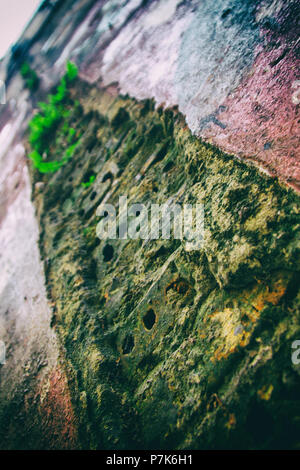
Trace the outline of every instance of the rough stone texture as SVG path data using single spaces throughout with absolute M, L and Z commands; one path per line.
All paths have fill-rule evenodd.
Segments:
M 171 0 L 131 0 L 125 3 L 121 0 L 99 1 L 85 1 L 57 0 L 54 7 L 46 3 L 22 37 L 14 56 L 7 69 L 6 80 L 10 78 L 21 56 L 31 54 L 36 70 L 40 71 L 44 79 L 44 86 L 52 86 L 63 71 L 66 60 L 71 57 L 78 65 L 82 77 L 91 82 L 106 86 L 114 82 L 118 83 L 120 92 L 140 99 L 154 98 L 158 105 L 177 106 L 184 115 L 192 132 L 216 144 L 226 151 L 255 162 L 271 174 L 276 175 L 299 189 L 299 60 L 298 22 L 299 14 L 299 2 L 295 0 L 208 0 L 204 2 Z
M 49 297 L 56 303 L 53 322 L 66 351 L 68 369 L 72 370 L 73 398 L 80 422 L 80 438 L 85 448 L 144 448 L 299 447 L 299 405 L 296 396 L 299 385 L 299 369 L 290 363 L 291 343 L 300 333 L 297 293 L 298 263 L 299 198 L 290 190 L 219 150 L 192 137 L 181 114 L 176 111 L 155 111 L 152 101 L 139 102 L 90 89 L 79 82 L 72 94 L 84 106 L 84 115 L 75 108 L 72 126 L 83 132 L 81 144 L 71 162 L 51 177 L 33 173 L 34 184 L 44 181 L 43 191 L 36 189 L 35 196 L 41 233 L 40 244 L 42 256 L 48 261 L 45 268 Z M 202 250 L 187 252 L 179 240 L 98 240 L 96 208 L 104 201 L 118 205 L 118 197 L 128 194 L 129 202 L 160 203 L 167 201 L 205 203 L 205 242 Z M 97 178 L 89 188 L 81 186 L 94 174 Z M 53 159 L 58 157 L 53 146 Z
M 130 95 L 140 99 L 154 97 L 158 105 L 163 103 L 167 106 L 178 105 L 180 110 L 186 117 L 188 125 L 193 132 L 217 144 L 225 150 L 258 163 L 271 173 L 277 175 L 299 188 L 299 114 L 299 49 L 297 27 L 299 15 L 299 3 L 295 1 L 264 1 L 214 0 L 203 2 L 183 2 L 173 0 L 166 2 L 149 2 L 149 7 L 132 16 L 133 7 L 143 2 L 129 1 L 127 18 L 125 14 L 126 9 L 109 8 L 97 29 L 97 33 L 78 46 L 73 55 L 82 69 L 82 76 L 106 85 L 112 82 L 119 83 L 121 93 Z M 112 39 L 105 49 L 108 23 L 110 27 Z M 112 2 L 108 5 L 117 5 L 121 2 Z
M 7 105 L 0 107 L 0 253 L 2 265 L 0 280 L 0 334 L 8 346 L 7 363 L 1 367 L 0 437 L 3 448 L 299 448 L 299 367 L 291 363 L 291 343 L 299 337 L 299 196 L 291 187 L 299 189 L 299 79 L 297 68 L 297 1 L 288 1 L 120 1 L 46 1 L 13 50 L 0 64 L 0 76 L 7 84 Z M 102 201 L 116 202 L 125 193 L 132 202 L 203 202 L 205 206 L 205 242 L 202 250 L 188 253 L 178 240 L 145 242 L 140 240 L 101 242 L 94 233 L 98 222 L 95 211 Z M 32 196 L 25 154 L 29 152 L 26 130 L 34 109 L 57 82 L 70 58 L 78 64 L 81 78 L 73 88 L 72 124 L 83 140 L 72 160 L 51 177 L 31 168 Z M 43 81 L 36 95 L 28 94 L 18 73 L 22 61 L 28 60 Z M 64 142 L 52 141 L 49 151 L 51 159 L 59 159 Z M 96 179 L 88 189 L 80 185 L 94 175 Z M 257 165 L 279 179 L 262 174 Z M 31 197 L 37 210 L 38 228 Z M 44 263 L 44 274 L 40 264 L 40 255 Z

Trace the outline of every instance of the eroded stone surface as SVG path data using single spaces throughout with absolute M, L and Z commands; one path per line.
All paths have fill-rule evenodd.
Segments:
M 1 300 L 0 333 L 8 345 L 7 363 L 1 369 L 1 440 L 3 448 L 138 448 L 299 447 L 299 368 L 291 363 L 291 343 L 299 337 L 298 256 L 299 198 L 276 180 L 263 176 L 250 165 L 239 162 L 237 157 L 252 160 L 295 188 L 299 187 L 298 133 L 299 79 L 297 72 L 297 1 L 139 1 L 60 1 L 45 2 L 11 54 L 0 65 L 0 78 L 6 81 L 8 104 L 0 107 L 0 180 Z M 74 92 L 84 108 L 84 115 L 74 117 L 74 126 L 84 134 L 82 146 L 67 165 L 50 180 L 32 172 L 33 194 L 40 224 L 40 243 L 51 310 L 47 303 L 37 246 L 38 230 L 30 195 L 30 186 L 22 142 L 33 109 L 58 80 L 69 57 L 79 65 L 81 78 L 107 90 L 98 91 L 78 82 Z M 204 250 L 188 254 L 177 241 L 99 243 L 95 234 L 97 205 L 104 200 L 114 202 L 126 191 L 133 202 L 164 201 L 172 196 L 179 201 L 204 201 L 207 219 Z M 28 60 L 43 80 L 36 97 L 29 94 L 17 72 L 23 60 Z M 234 155 L 230 156 L 190 135 L 190 130 Z M 154 102 L 144 99 L 178 109 L 154 111 Z M 80 186 L 93 175 L 98 178 L 88 189 Z M 58 333 L 63 350 L 61 360 L 54 330 Z M 58 158 L 61 148 L 52 146 L 52 158 Z
M 192 136 L 178 111 L 155 111 L 152 101 L 139 102 L 92 89 L 79 82 L 72 93 L 85 109 L 83 116 L 74 110 L 73 126 L 83 131 L 81 146 L 68 164 L 51 177 L 33 173 L 35 185 L 42 180 L 45 185 L 42 191 L 37 186 L 34 192 L 41 229 L 40 248 L 45 260 L 48 294 L 55 304 L 54 324 L 64 346 L 73 384 L 72 393 L 79 420 L 82 446 L 90 448 L 241 448 L 298 447 L 298 402 L 296 397 L 300 370 L 290 362 L 291 342 L 299 336 L 299 301 L 297 294 L 299 199 L 295 193 L 243 163 Z M 179 203 L 205 203 L 205 242 L 201 250 L 187 252 L 180 240 L 99 240 L 96 235 L 97 208 L 104 200 L 117 206 L 119 195 L 128 195 L 128 202 L 161 203 L 171 199 Z M 89 180 L 92 173 L 96 180 L 87 188 L 80 184 Z M 53 147 L 53 159 L 58 158 Z
M 120 92 L 139 99 L 154 98 L 157 105 L 173 106 L 178 105 L 193 133 L 217 144 L 225 151 L 253 161 L 273 175 L 278 176 L 299 190 L 299 127 L 298 123 L 299 85 L 299 69 L 297 23 L 299 15 L 299 5 L 297 1 L 251 0 L 210 0 L 205 2 L 191 1 L 186 2 L 158 0 L 150 1 L 132 0 L 124 4 L 121 0 L 90 2 L 56 1 L 54 7 L 45 4 L 19 42 L 18 57 L 32 56 L 35 69 L 42 75 L 44 86 L 48 88 L 54 84 L 63 70 L 67 59 L 72 58 L 79 67 L 83 79 L 106 86 L 112 83 L 118 83 Z M 15 62 L 11 61 L 8 67 L 8 79 L 17 68 Z
M 162 102 L 167 106 L 178 105 L 180 110 L 186 117 L 190 129 L 197 135 L 216 143 L 225 150 L 258 163 L 274 175 L 278 175 L 295 186 L 299 186 L 299 133 L 297 100 L 296 96 L 299 71 L 297 53 L 298 48 L 297 19 L 299 12 L 297 2 L 218 1 L 179 3 L 174 0 L 173 5 L 178 4 L 166 18 L 159 10 L 164 8 L 164 2 L 150 4 L 140 16 L 136 16 L 124 26 L 103 52 L 103 46 L 100 39 L 100 50 L 82 66 L 82 76 L 91 74 L 93 80 L 100 77 L 105 85 L 114 82 L 119 83 L 121 92 L 141 99 L 154 97 L 159 106 Z

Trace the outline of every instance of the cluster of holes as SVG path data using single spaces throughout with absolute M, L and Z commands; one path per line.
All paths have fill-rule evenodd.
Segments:
M 156 321 L 156 315 L 153 309 L 151 307 L 144 316 L 143 319 L 143 323 L 145 327 L 147 330 L 151 330 L 153 327 Z
M 151 307 L 146 313 L 143 318 L 143 323 L 145 327 L 147 330 L 151 330 L 153 327 L 156 321 L 156 315 L 153 309 Z M 130 353 L 133 349 L 135 344 L 134 342 L 134 338 L 132 334 L 127 334 L 124 339 L 122 345 L 122 350 L 125 355 Z

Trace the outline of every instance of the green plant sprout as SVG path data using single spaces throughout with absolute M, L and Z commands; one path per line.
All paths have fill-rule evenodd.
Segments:
M 92 185 L 95 180 L 96 176 L 94 175 L 90 176 L 90 177 L 88 182 L 82 182 L 81 185 L 82 187 L 87 188 Z
M 35 71 L 31 68 L 28 62 L 24 62 L 21 66 L 20 72 L 22 77 L 25 81 L 27 88 L 32 91 L 36 91 L 37 90 L 39 86 L 40 80 L 38 76 Z
M 33 163 L 34 167 L 38 169 L 41 173 L 50 173 L 56 171 L 68 162 L 73 155 L 80 141 L 79 138 L 75 143 L 76 131 L 74 128 L 70 127 L 67 120 L 70 115 L 70 111 L 67 108 L 70 98 L 68 87 L 71 82 L 77 77 L 78 71 L 77 67 L 69 61 L 66 66 L 66 73 L 62 78 L 56 90 L 56 94 L 48 95 L 48 103 L 39 103 L 40 112 L 33 117 L 29 124 L 30 131 L 29 140 L 32 150 L 29 156 Z M 49 156 L 49 148 L 54 139 L 59 127 L 63 122 L 62 132 L 66 139 L 69 146 L 64 152 L 61 160 L 49 161 L 45 161 Z

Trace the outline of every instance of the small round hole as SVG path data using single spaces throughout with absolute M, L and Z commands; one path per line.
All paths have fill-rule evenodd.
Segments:
M 163 171 L 164 173 L 165 171 L 165 173 L 170 171 L 174 166 L 174 162 L 170 161 L 164 166 Z
M 134 346 L 134 339 L 132 335 L 130 334 L 126 336 L 123 342 L 122 347 L 123 354 L 128 354 L 133 350 Z
M 102 180 L 102 182 L 104 182 L 108 180 L 110 180 L 112 182 L 114 178 L 113 174 L 110 172 L 109 172 L 105 174 Z
M 226 18 L 231 14 L 232 10 L 229 8 L 230 9 L 226 9 L 223 13 L 222 12 L 221 19 L 225 19 Z
M 97 176 L 95 172 L 91 170 L 88 170 L 84 175 L 83 179 L 83 183 L 89 183 L 91 182 L 91 178 L 96 178 L 96 176 Z
M 145 327 L 147 330 L 151 330 L 153 327 L 156 321 L 156 316 L 154 311 L 152 310 L 154 309 L 149 309 L 143 318 L 143 322 Z
M 108 244 L 103 248 L 103 253 L 104 261 L 107 262 L 111 261 L 113 257 L 114 253 L 114 249 L 113 249 L 112 245 Z

